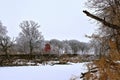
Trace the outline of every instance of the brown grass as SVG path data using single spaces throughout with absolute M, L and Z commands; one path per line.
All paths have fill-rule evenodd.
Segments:
M 110 48 L 109 55 L 108 56 L 104 56 L 97 60 L 95 60 L 91 63 L 87 64 L 88 70 L 89 71 L 83 74 L 85 76 L 81 77 L 85 79 L 83 80 L 120 80 L 120 54 L 117 50 L 115 46 L 116 46 L 116 45 L 112 43 L 110 44 L 111 50 Z
M 92 63 L 87 64 L 88 70 L 88 72 L 84 73 L 84 77 L 83 75 L 84 80 L 120 80 L 120 63 L 116 61 L 112 60 L 114 59 L 109 59 L 105 57 L 102 57 L 101 59 L 93 61 Z

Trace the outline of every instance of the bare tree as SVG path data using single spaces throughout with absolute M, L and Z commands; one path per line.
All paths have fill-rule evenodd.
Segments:
M 11 42 L 10 37 L 7 36 L 5 37 L 0 38 L 0 47 L 1 51 L 5 53 L 6 57 L 9 58 L 8 52 L 9 50 L 13 45 L 14 40 L 13 42 L 12 40 Z
M 115 41 L 117 45 L 116 46 L 119 53 L 120 53 L 120 48 L 119 43 L 120 45 L 120 34 L 119 36 L 120 32 L 120 0 L 88 0 L 87 4 L 89 7 L 89 8 L 94 10 L 96 14 L 94 14 L 94 15 L 90 13 L 87 11 L 83 11 L 86 15 L 100 22 L 101 22 L 100 29 L 101 33 L 100 34 L 102 33 L 102 36 L 106 37 L 107 39 L 108 37 L 108 41 L 111 39 Z
M 3 26 L 3 25 L 0 21 L 0 50 L 5 53 L 7 58 L 8 58 L 8 51 L 13 45 L 13 41 L 11 41 L 9 36 L 7 36 L 7 30 L 5 26 Z
M 72 50 L 71 46 L 70 46 L 68 41 L 66 40 L 67 41 L 63 41 L 63 45 L 64 53 L 71 54 L 73 53 Z
M 88 16 L 96 20 L 100 23 L 101 23 L 101 24 L 100 28 L 103 28 L 99 30 L 101 30 L 102 35 L 100 34 L 99 33 L 99 37 L 95 37 L 94 35 L 94 38 L 98 38 L 102 43 L 103 46 L 106 42 L 108 46 L 109 44 L 110 49 L 109 52 L 109 56 L 105 56 L 100 58 L 101 59 L 95 60 L 94 60 L 92 64 L 88 64 L 88 66 L 87 66 L 89 70 L 88 71 L 86 75 L 85 73 L 86 77 L 83 77 L 88 80 L 93 79 L 93 80 L 95 79 L 100 80 L 98 79 L 103 80 L 116 80 L 120 79 L 120 73 L 119 68 L 120 70 L 120 64 L 116 61 L 119 61 L 120 59 L 120 0 L 88 0 L 91 4 L 91 8 L 94 8 L 96 10 L 96 14 L 92 14 L 89 12 L 85 10 L 83 12 Z M 93 75 L 96 74 L 97 71 L 97 74 L 100 74 L 98 75 Z
M 38 28 L 41 26 L 37 24 L 39 23 L 37 23 L 33 21 L 22 21 L 24 22 L 20 23 L 20 27 L 22 30 L 20 33 L 18 39 L 17 37 L 17 42 L 19 46 L 23 46 L 25 52 L 26 49 L 30 55 L 32 54 L 35 49 L 40 48 L 42 41 L 44 40 L 42 34 L 41 36 L 41 32 L 39 32 Z
M 6 36 L 7 31 L 6 26 L 3 26 L 2 22 L 0 20 L 0 37 Z
M 62 42 L 56 39 L 52 39 L 48 42 L 51 44 L 52 48 L 52 52 L 56 54 L 57 53 L 58 54 L 62 54 L 60 52 L 61 48 L 62 50 L 63 48 Z
M 77 54 L 77 53 L 80 49 L 80 42 L 76 40 L 69 40 L 68 42 L 73 52 L 73 54 Z

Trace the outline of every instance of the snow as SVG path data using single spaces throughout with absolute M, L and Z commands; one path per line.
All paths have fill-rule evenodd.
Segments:
M 75 80 L 81 80 L 79 79 L 81 72 L 85 72 L 86 70 L 86 66 L 85 64 L 87 63 L 72 63 L 69 65 L 52 65 L 54 66 L 49 65 L 33 66 L 28 66 L 12 67 L 0 67 L 0 79 L 3 80 L 71 80 L 75 78 L 79 78 Z

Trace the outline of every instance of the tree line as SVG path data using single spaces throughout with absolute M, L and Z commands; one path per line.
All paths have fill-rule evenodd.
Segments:
M 7 27 L 2 24 L 2 22 L 0 22 L 0 54 L 5 54 L 7 58 L 9 55 L 10 54 L 30 54 L 28 55 L 37 54 L 43 54 L 45 53 L 44 48 L 46 43 L 50 44 L 51 48 L 51 51 L 48 53 L 55 54 L 59 54 L 59 55 L 63 53 L 70 54 L 88 54 L 94 50 L 95 48 L 91 46 L 91 43 L 79 42 L 81 41 L 75 40 L 65 40 L 61 41 L 56 39 L 52 39 L 48 41 L 44 39 L 44 37 L 40 31 L 39 30 L 40 26 L 37 22 L 33 21 L 29 20 L 31 21 L 24 21 L 20 23 L 19 27 L 21 28 L 21 32 L 19 34 L 16 38 L 12 39 L 7 35 Z

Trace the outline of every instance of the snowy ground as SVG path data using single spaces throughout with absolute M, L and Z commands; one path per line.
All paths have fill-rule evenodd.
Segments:
M 75 63 L 77 64 L 63 65 L 52 65 L 54 66 L 48 65 L 33 66 L 29 66 L 13 67 L 0 67 L 0 80 L 71 80 L 72 78 L 79 77 L 81 72 L 85 72 L 86 70 L 85 63 Z M 76 79 L 79 80 L 81 79 Z

